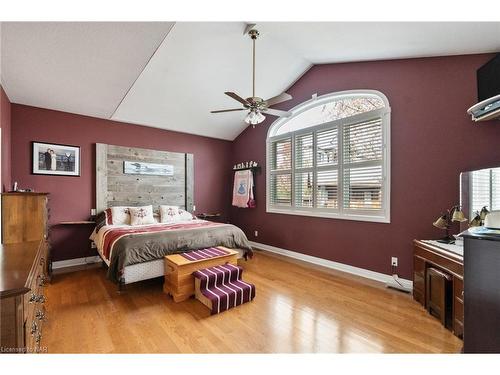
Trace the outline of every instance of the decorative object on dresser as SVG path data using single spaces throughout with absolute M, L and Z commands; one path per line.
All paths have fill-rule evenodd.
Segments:
M 463 337 L 464 317 L 463 285 L 464 273 L 463 247 L 459 245 L 445 244 L 435 241 L 426 241 L 414 240 L 414 265 L 413 288 L 413 298 L 423 306 L 432 315 L 439 319 L 445 327 L 451 330 L 457 337 Z
M 32 142 L 32 174 L 52 175 L 63 176 L 80 176 L 80 147 L 78 146 L 56 144 L 50 143 Z
M 47 270 L 48 249 L 47 242 L 43 240 L 0 245 L 0 319 L 1 323 L 0 352 L 5 353 L 31 353 L 46 352 L 47 350 L 42 343 L 42 328 L 45 317 L 45 307 L 44 284 L 48 277 Z
M 438 240 L 438 242 L 447 243 L 453 243 L 456 239 L 450 235 L 450 228 L 453 222 L 463 222 L 467 221 L 463 213 L 460 208 L 461 207 L 457 205 L 447 210 L 447 212 L 441 215 L 433 224 L 435 227 L 446 230 L 446 237 Z
M 237 265 L 238 251 L 233 250 L 225 247 L 220 246 L 212 249 L 203 249 L 189 253 L 169 255 L 165 257 L 165 279 L 163 288 L 164 292 L 171 295 L 176 303 L 187 299 L 195 294 L 195 283 L 193 273 L 198 270 L 228 263 L 230 264 Z M 200 256 L 196 253 L 207 254 L 204 256 Z
M 474 228 L 462 234 L 464 238 L 464 300 L 465 304 L 464 327 L 464 353 L 500 353 L 500 238 L 500 234 L 485 234 L 486 230 L 476 234 Z

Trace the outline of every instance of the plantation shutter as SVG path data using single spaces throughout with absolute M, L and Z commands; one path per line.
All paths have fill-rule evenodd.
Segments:
M 370 93 L 356 93 L 351 96 L 342 94 L 329 101 L 316 99 L 305 103 L 303 109 L 294 109 L 295 114 L 288 119 L 279 119 L 269 130 L 267 141 L 267 211 L 277 213 L 381 222 L 390 222 L 390 109 L 381 97 Z
M 382 168 L 383 164 L 383 142 L 382 121 L 381 118 L 354 124 L 345 125 L 343 131 L 343 208 L 347 210 L 372 211 L 381 210 L 383 206 L 382 198 L 383 180 L 383 172 Z
M 295 208 L 312 207 L 314 206 L 313 199 L 313 161 L 314 157 L 313 146 L 313 133 L 309 133 L 304 135 L 297 135 L 295 138 L 295 175 L 294 187 L 295 197 Z
M 316 132 L 316 165 L 317 169 L 316 182 L 316 207 L 322 209 L 338 210 L 339 206 L 339 197 L 338 180 L 339 176 L 338 165 L 338 126 L 333 128 Z
M 269 203 L 273 206 L 291 206 L 292 202 L 292 145 L 291 138 L 285 138 L 271 143 L 271 153 L 270 164 L 268 167 L 270 170 L 270 190 Z

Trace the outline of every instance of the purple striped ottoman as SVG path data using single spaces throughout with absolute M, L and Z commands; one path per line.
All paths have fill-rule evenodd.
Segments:
M 196 298 L 211 310 L 211 314 L 216 314 L 229 309 L 251 301 L 255 298 L 255 285 L 242 281 L 243 268 L 230 264 L 226 264 L 198 270 L 193 273 L 195 280 L 195 294 Z

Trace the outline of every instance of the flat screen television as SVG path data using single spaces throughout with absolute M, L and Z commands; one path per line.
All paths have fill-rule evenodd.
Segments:
M 477 70 L 478 101 L 480 102 L 500 94 L 500 54 L 497 54 L 494 58 Z

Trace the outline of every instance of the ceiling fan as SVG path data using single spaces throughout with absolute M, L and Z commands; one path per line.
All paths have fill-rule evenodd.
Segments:
M 243 105 L 243 108 L 239 108 L 222 110 L 211 111 L 211 113 L 218 113 L 248 110 L 248 113 L 244 120 L 246 123 L 250 124 L 254 127 L 265 120 L 265 117 L 263 113 L 281 117 L 287 117 L 291 116 L 291 112 L 290 112 L 268 108 L 271 106 L 292 99 L 292 96 L 286 93 L 282 93 L 276 96 L 266 100 L 255 96 L 255 42 L 259 35 L 259 31 L 252 27 L 256 25 L 250 25 L 247 29 L 249 28 L 248 34 L 252 40 L 253 44 L 253 82 L 252 97 L 247 98 L 245 99 L 233 92 L 225 92 L 225 94 L 239 102 Z

